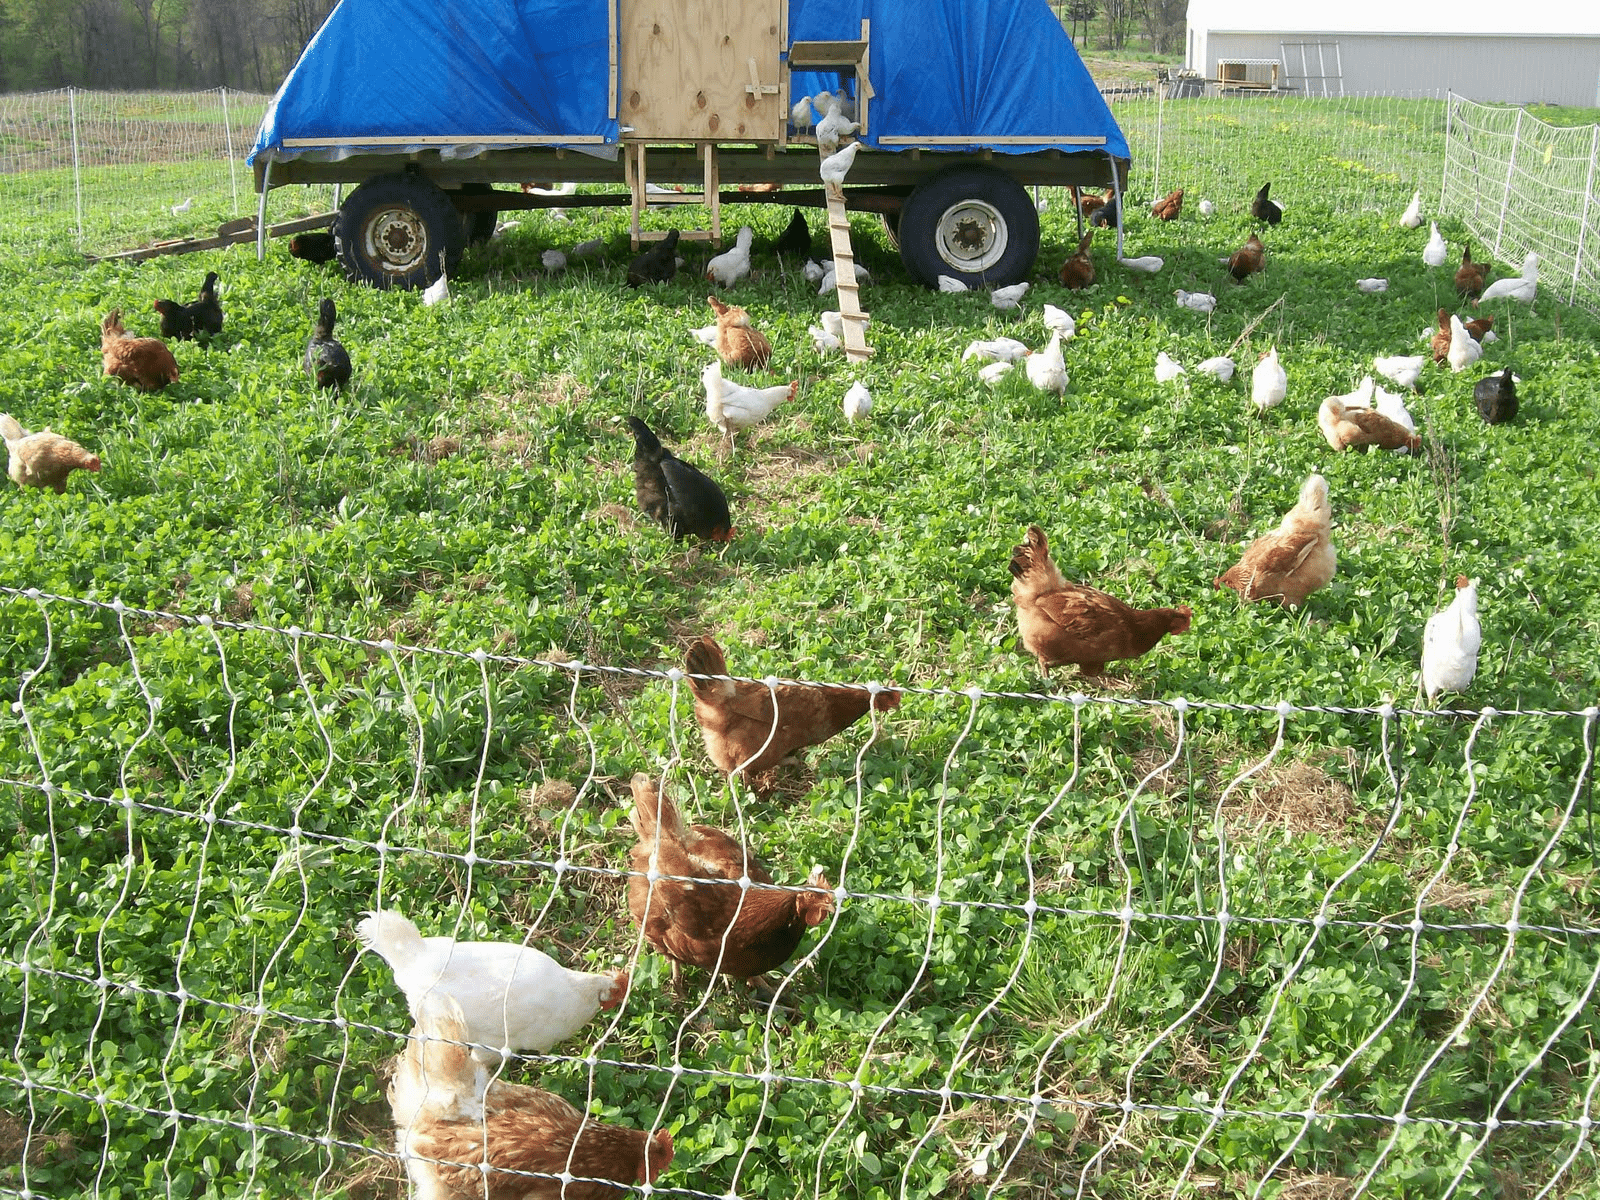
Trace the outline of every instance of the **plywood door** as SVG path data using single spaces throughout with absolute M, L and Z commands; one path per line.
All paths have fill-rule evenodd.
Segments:
M 638 139 L 752 141 L 778 140 L 786 119 L 779 79 L 779 54 L 782 25 L 782 0 L 619 0 L 620 121 L 626 137 Z

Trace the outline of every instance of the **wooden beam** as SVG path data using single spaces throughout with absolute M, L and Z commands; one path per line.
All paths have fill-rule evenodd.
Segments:
M 257 233 L 256 220 L 251 217 L 233 219 L 220 226 L 215 236 L 204 238 L 187 237 L 156 242 L 136 249 L 104 255 L 84 255 L 87 262 L 110 261 L 137 261 L 160 256 L 220 248 L 256 239 Z M 324 213 L 277 224 L 267 227 L 267 235 L 281 237 L 311 230 L 326 229 L 338 214 Z

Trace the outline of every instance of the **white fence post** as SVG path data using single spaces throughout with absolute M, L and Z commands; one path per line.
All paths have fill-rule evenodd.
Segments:
M 1509 200 L 1516 159 L 1520 131 L 1525 109 L 1519 108 L 1514 126 L 1502 201 L 1500 209 L 1493 251 L 1496 257 L 1501 257 L 1501 241 Z
M 222 110 L 224 121 L 230 185 L 232 196 L 232 210 L 234 217 L 239 215 L 239 207 L 235 158 L 231 130 L 231 124 L 227 96 L 227 90 L 224 86 L 219 88 L 221 96 Z
M 72 144 L 76 218 L 78 241 L 78 248 L 82 249 L 84 239 L 83 220 L 83 208 L 81 170 L 75 92 L 74 87 L 68 87 L 70 121 Z
M 1157 109 L 1156 150 L 1151 199 L 1153 205 L 1161 194 L 1159 189 L 1163 140 L 1163 125 L 1165 85 L 1158 81 L 1157 86 L 1158 105 Z
M 1446 125 L 1441 166 L 1441 184 L 1438 210 L 1443 214 L 1448 200 L 1448 186 L 1455 97 L 1453 91 L 1447 89 L 1445 96 L 1445 105 Z
M 1584 199 L 1575 256 L 1571 286 L 1569 293 L 1569 304 L 1575 304 L 1595 183 L 1597 155 L 1600 155 L 1600 123 L 1592 126 L 1591 139 L 1591 151 L 1587 174 Z

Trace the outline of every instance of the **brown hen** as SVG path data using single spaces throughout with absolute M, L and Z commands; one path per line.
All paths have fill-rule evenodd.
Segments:
M 1176 219 L 1181 211 L 1184 194 L 1184 190 L 1180 188 L 1170 193 L 1165 197 L 1152 205 L 1151 211 L 1154 216 L 1163 221 L 1170 221 Z
M 1010 568 L 1020 634 L 1025 648 L 1038 659 L 1042 672 L 1062 664 L 1077 664 L 1082 675 L 1102 674 L 1107 661 L 1136 658 L 1150 651 L 1167 633 L 1182 634 L 1191 627 L 1191 611 L 1188 606 L 1140 610 L 1099 589 L 1068 582 L 1053 562 L 1044 533 L 1038 526 L 1029 526 L 1024 543 L 1013 548 Z
M 73 470 L 101 471 L 101 459 L 73 441 L 47 429 L 31 434 L 8 414 L 0 414 L 0 434 L 8 453 L 8 475 L 18 486 L 49 487 L 58 493 L 65 492 L 68 477 Z
M 672 1136 L 664 1127 L 654 1133 L 599 1123 L 554 1094 L 536 1088 L 480 1077 L 466 1042 L 468 1029 L 456 1000 L 436 989 L 419 1001 L 418 1021 L 405 1050 L 396 1061 L 388 1096 L 397 1130 L 396 1147 L 418 1196 L 434 1200 L 622 1200 L 631 1185 L 653 1183 L 673 1159 Z M 563 1190 L 561 1173 L 574 1177 Z
M 1487 264 L 1473 262 L 1470 252 L 1470 241 L 1464 244 L 1461 264 L 1454 277 L 1454 286 L 1461 295 L 1475 299 L 1480 295 L 1485 285 Z
M 1335 574 L 1335 555 L 1331 540 L 1331 513 L 1326 479 L 1315 473 L 1304 482 L 1296 506 L 1287 513 L 1276 530 L 1253 541 L 1236 564 L 1214 581 L 1215 588 L 1232 587 L 1246 600 L 1274 599 L 1292 608 L 1302 603 L 1311 593 L 1327 585 Z
M 137 338 L 129 336 L 122 325 L 120 309 L 113 309 L 102 321 L 102 353 L 105 375 L 116 377 L 138 390 L 149 392 L 159 391 L 179 378 L 179 369 L 174 357 L 166 345 L 158 338 Z
M 792 752 L 827 741 L 871 710 L 884 711 L 899 706 L 901 693 L 889 689 L 872 694 L 867 688 L 781 684 L 773 690 L 758 682 L 690 678 L 696 716 L 710 759 L 721 771 L 741 774 L 747 779 L 764 774 Z M 714 639 L 704 635 L 688 649 L 684 668 L 692 675 L 728 675 L 723 651 Z M 774 719 L 774 690 L 776 694 L 776 723 Z
M 714 296 L 708 296 L 706 300 L 716 314 L 717 331 L 715 347 L 724 364 L 749 370 L 764 369 L 771 357 L 772 347 L 765 335 L 751 327 L 749 315 L 743 307 L 727 305 Z
M 1370 408 L 1345 405 L 1340 397 L 1330 396 L 1319 407 L 1318 424 L 1330 446 L 1337 452 L 1352 446 L 1359 448 L 1374 445 L 1391 450 L 1403 447 L 1414 453 L 1420 450 L 1421 438 L 1389 417 Z
M 1236 280 L 1241 282 L 1250 275 L 1264 270 L 1264 246 L 1257 235 L 1252 234 L 1240 249 L 1230 256 L 1228 263 L 1230 273 Z
M 772 885 L 772 877 L 748 850 L 724 832 L 708 825 L 685 826 L 676 806 L 649 775 L 638 772 L 631 781 L 634 804 L 632 821 L 640 840 L 630 853 L 629 911 L 651 945 L 671 961 L 674 987 L 681 983 L 681 965 L 692 965 L 749 981 L 782 965 L 793 955 L 806 929 L 821 923 L 834 909 L 834 899 L 823 871 L 816 869 L 806 885 L 814 891 L 682 882 L 686 879 L 750 880 L 753 884 Z M 648 878 L 650 872 L 679 879 Z
M 1070 289 L 1080 289 L 1092 286 L 1095 280 L 1095 269 L 1089 254 L 1089 250 L 1093 235 L 1093 230 L 1084 233 L 1075 253 L 1064 261 L 1059 271 L 1060 282 Z

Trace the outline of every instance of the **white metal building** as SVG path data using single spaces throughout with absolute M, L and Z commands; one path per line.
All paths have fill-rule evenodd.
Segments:
M 1339 5 L 1285 3 L 1281 0 L 1189 0 L 1185 65 L 1210 80 L 1227 80 L 1244 88 L 1277 86 L 1311 94 L 1393 94 L 1450 89 L 1480 101 L 1600 106 L 1600 2 L 1593 0 L 1347 0 Z

